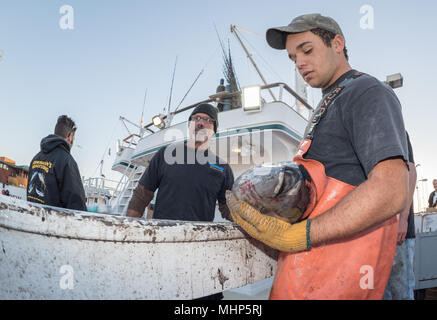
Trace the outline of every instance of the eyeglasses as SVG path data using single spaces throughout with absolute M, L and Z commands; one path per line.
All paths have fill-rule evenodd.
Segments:
M 212 119 L 208 117 L 196 116 L 192 116 L 191 119 L 192 121 L 199 122 L 202 120 L 207 123 L 209 124 L 213 124 L 215 121 Z

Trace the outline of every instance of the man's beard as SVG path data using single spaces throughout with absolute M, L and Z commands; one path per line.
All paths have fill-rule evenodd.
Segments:
M 213 130 L 205 128 L 198 128 L 200 129 L 196 129 L 193 135 L 194 135 L 193 139 L 194 137 L 195 142 L 201 142 L 203 143 L 209 140 L 210 137 L 214 134 Z

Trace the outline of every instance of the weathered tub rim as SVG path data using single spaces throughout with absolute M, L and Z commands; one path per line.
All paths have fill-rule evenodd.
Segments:
M 90 240 L 120 242 L 165 243 L 203 241 L 215 241 L 237 239 L 249 239 L 247 235 L 243 233 L 235 223 L 229 222 L 197 222 L 170 220 L 142 219 L 121 216 L 78 211 L 68 209 L 46 206 L 0 195 L 0 228 L 24 232 L 40 234 L 46 236 L 84 240 Z

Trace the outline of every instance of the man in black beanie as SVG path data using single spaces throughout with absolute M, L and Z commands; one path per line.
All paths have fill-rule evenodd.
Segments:
M 217 131 L 218 123 L 218 112 L 216 108 L 209 104 L 204 103 L 199 105 L 194 109 L 189 118 L 189 138 L 187 144 L 194 149 L 204 149 L 208 148 L 210 139 Z
M 208 149 L 210 140 L 218 130 L 218 113 L 216 108 L 209 104 L 200 104 L 193 111 L 189 117 L 188 126 L 189 132 L 187 141 L 171 144 L 160 149 L 152 158 L 149 165 L 139 181 L 128 207 L 127 216 L 141 218 L 146 207 L 153 198 L 154 192 L 158 189 L 153 215 L 153 219 L 161 219 L 191 221 L 214 221 L 216 202 L 223 217 L 230 220 L 229 210 L 226 204 L 225 191 L 231 189 L 234 181 L 233 173 L 229 165 Z M 202 298 L 206 300 L 219 300 L 223 298 L 222 292 Z

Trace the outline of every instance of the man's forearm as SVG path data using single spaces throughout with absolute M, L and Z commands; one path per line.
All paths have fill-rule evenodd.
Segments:
M 310 236 L 311 244 L 315 246 L 324 242 L 336 240 L 352 236 L 373 226 L 377 225 L 399 213 L 405 206 L 407 200 L 408 186 L 408 171 L 403 160 L 399 159 L 390 159 L 378 163 L 370 173 L 367 180 L 347 195 L 335 206 L 311 221 Z
M 129 203 L 126 216 L 131 217 L 141 218 L 143 215 L 146 207 L 150 202 L 153 198 L 154 194 L 153 192 L 142 185 L 138 184 L 134 191 L 130 202 Z
M 232 221 L 232 218 L 228 207 L 226 203 L 223 204 L 219 203 L 219 211 L 220 211 L 223 218 L 227 220 Z

